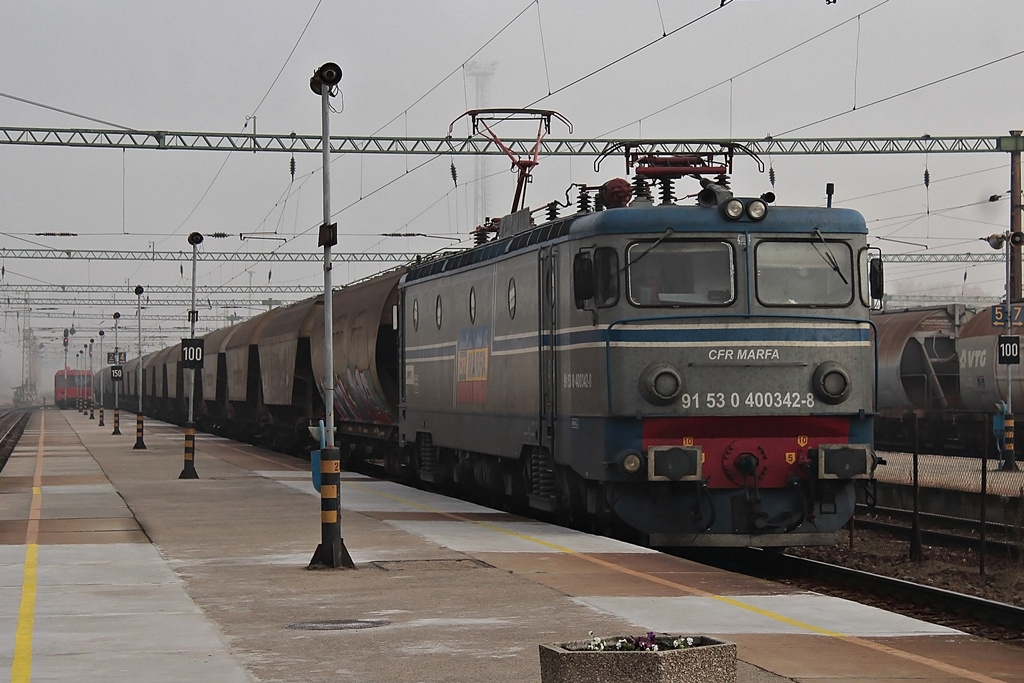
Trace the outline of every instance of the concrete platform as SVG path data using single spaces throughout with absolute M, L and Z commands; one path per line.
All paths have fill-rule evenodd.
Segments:
M 961 518 L 980 520 L 983 460 L 979 458 L 937 455 L 920 455 L 918 466 L 919 488 L 918 503 L 922 512 Z M 988 459 L 983 463 L 986 470 L 986 521 L 1015 527 L 1019 524 L 1024 496 L 1024 468 L 1013 471 L 1002 471 L 997 460 Z M 913 455 L 905 453 L 878 452 L 888 463 L 877 470 L 876 502 L 879 506 L 910 510 L 914 508 L 913 467 Z
M 256 448 L 199 434 L 196 449 L 197 480 L 180 480 L 184 439 L 180 428 L 146 420 L 145 450 L 134 450 L 135 434 L 116 436 L 78 412 L 39 411 L 0 478 L 0 663 L 14 680 L 153 681 L 539 681 L 538 644 L 654 630 L 713 636 L 739 644 L 740 683 L 900 681 L 1024 681 L 1024 651 L 876 609 L 726 572 L 615 541 L 547 525 L 402 486 L 342 473 L 343 536 L 357 569 L 312 571 L 305 569 L 320 538 L 319 500 L 301 462 Z

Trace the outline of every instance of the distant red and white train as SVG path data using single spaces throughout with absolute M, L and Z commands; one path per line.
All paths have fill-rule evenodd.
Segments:
M 83 370 L 77 370 L 66 367 L 55 373 L 54 384 L 54 403 L 59 408 L 65 408 L 74 407 L 78 399 L 92 400 L 92 372 Z

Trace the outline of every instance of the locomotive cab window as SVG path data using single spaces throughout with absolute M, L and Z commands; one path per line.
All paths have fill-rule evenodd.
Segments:
M 718 241 L 698 242 L 694 241 L 680 242 L 652 241 L 632 244 L 627 251 L 627 270 L 629 301 L 634 305 L 662 307 L 671 306 L 723 306 L 731 304 L 735 299 L 735 276 L 733 250 L 729 243 Z
M 757 298 L 760 303 L 771 306 L 847 306 L 853 302 L 853 265 L 851 248 L 845 242 L 820 239 L 802 241 L 792 240 L 761 241 L 757 246 L 755 253 Z

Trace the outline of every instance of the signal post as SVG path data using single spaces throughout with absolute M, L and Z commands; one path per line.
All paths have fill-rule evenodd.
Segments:
M 143 375 L 144 371 L 143 364 L 142 341 L 141 310 L 141 297 L 144 292 L 144 288 L 140 285 L 135 287 L 134 291 L 138 300 L 137 310 L 138 330 L 138 360 L 137 373 L 138 407 L 136 425 L 136 430 L 137 440 L 133 447 L 136 450 L 147 448 L 144 442 L 143 389 Z
M 99 419 L 97 425 L 101 427 L 105 426 L 104 419 L 104 403 L 105 399 L 104 390 L 104 378 L 102 370 L 100 371 L 99 384 L 100 395 L 99 402 Z M 100 363 L 102 364 L 104 359 L 103 342 L 105 334 L 104 330 L 99 330 L 100 357 L 101 359 Z
M 185 432 L 184 459 L 183 469 L 179 475 L 178 479 L 199 479 L 194 463 L 195 455 L 194 393 L 195 389 L 195 371 L 203 368 L 204 339 L 195 339 L 195 326 L 198 319 L 198 311 L 196 307 L 196 266 L 198 245 L 203 242 L 203 234 L 194 231 L 187 238 L 193 249 L 192 262 L 192 288 L 191 308 L 188 314 L 190 326 L 190 338 L 181 340 L 181 366 L 188 374 L 188 412 Z
M 90 384 L 89 399 L 89 419 L 95 419 L 95 397 L 93 394 L 95 387 L 93 372 L 93 349 L 94 339 L 90 338 L 88 346 L 89 379 Z
M 1012 334 L 1014 312 L 1013 303 L 1015 286 L 1019 288 L 1019 281 L 1015 280 L 1013 263 L 1019 264 L 1020 249 L 1024 241 L 1024 232 L 1020 231 L 1018 222 L 1017 229 L 991 235 L 984 239 L 994 249 L 1005 248 L 1006 272 L 1006 290 L 1004 314 L 1005 333 L 997 337 L 997 365 L 1005 365 L 1007 386 L 1004 417 L 1004 444 L 1001 471 L 1016 471 L 1020 468 L 1016 464 L 1015 451 L 1015 425 L 1012 400 L 1013 387 L 1012 380 L 1013 375 L 1012 367 L 1020 364 L 1020 336 Z M 1019 200 L 1011 196 L 1011 204 Z M 993 325 L 995 322 L 995 313 L 993 309 Z M 1018 185 L 1017 196 L 1020 191 Z
M 121 316 L 119 312 L 113 313 L 114 325 L 115 345 L 112 359 L 108 357 L 108 363 L 111 363 L 111 380 L 113 384 L 114 396 L 114 407 L 113 428 L 112 435 L 122 435 L 119 426 L 119 387 L 123 379 L 123 367 L 120 357 L 120 352 L 118 344 L 118 330 L 119 320 Z
M 321 451 L 321 541 L 309 564 L 308 568 L 354 568 L 354 563 L 344 544 L 341 534 L 340 503 L 340 451 L 334 444 L 334 393 L 332 281 L 331 247 L 337 244 L 337 225 L 330 222 L 330 177 L 329 98 L 342 77 L 341 69 L 336 63 L 325 63 L 315 71 L 310 81 L 311 90 L 322 98 L 322 135 L 321 139 L 323 186 L 323 223 L 320 227 L 318 246 L 323 246 L 324 260 L 324 348 L 325 358 L 324 377 L 325 445 Z

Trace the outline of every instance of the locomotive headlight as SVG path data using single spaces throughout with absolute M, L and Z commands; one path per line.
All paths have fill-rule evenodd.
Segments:
M 666 405 L 676 400 L 681 396 L 683 389 L 681 376 L 676 368 L 667 364 L 651 364 L 641 372 L 639 383 L 640 392 L 648 402 L 658 405 Z
M 737 220 L 742 217 L 744 210 L 743 202 L 737 198 L 733 198 L 726 202 L 723 207 L 723 212 L 726 218 L 730 220 Z
M 824 402 L 830 404 L 837 404 L 846 400 L 851 393 L 852 385 L 849 372 L 845 367 L 835 361 L 830 361 L 821 364 L 816 368 L 812 377 L 812 386 L 815 394 Z
M 641 456 L 634 452 L 628 452 L 623 458 L 621 462 L 622 469 L 629 474 L 635 474 L 640 471 L 643 465 L 643 460 Z
M 746 208 L 747 215 L 754 221 L 760 221 L 766 216 L 768 209 L 767 203 L 761 199 L 753 199 L 748 204 Z

